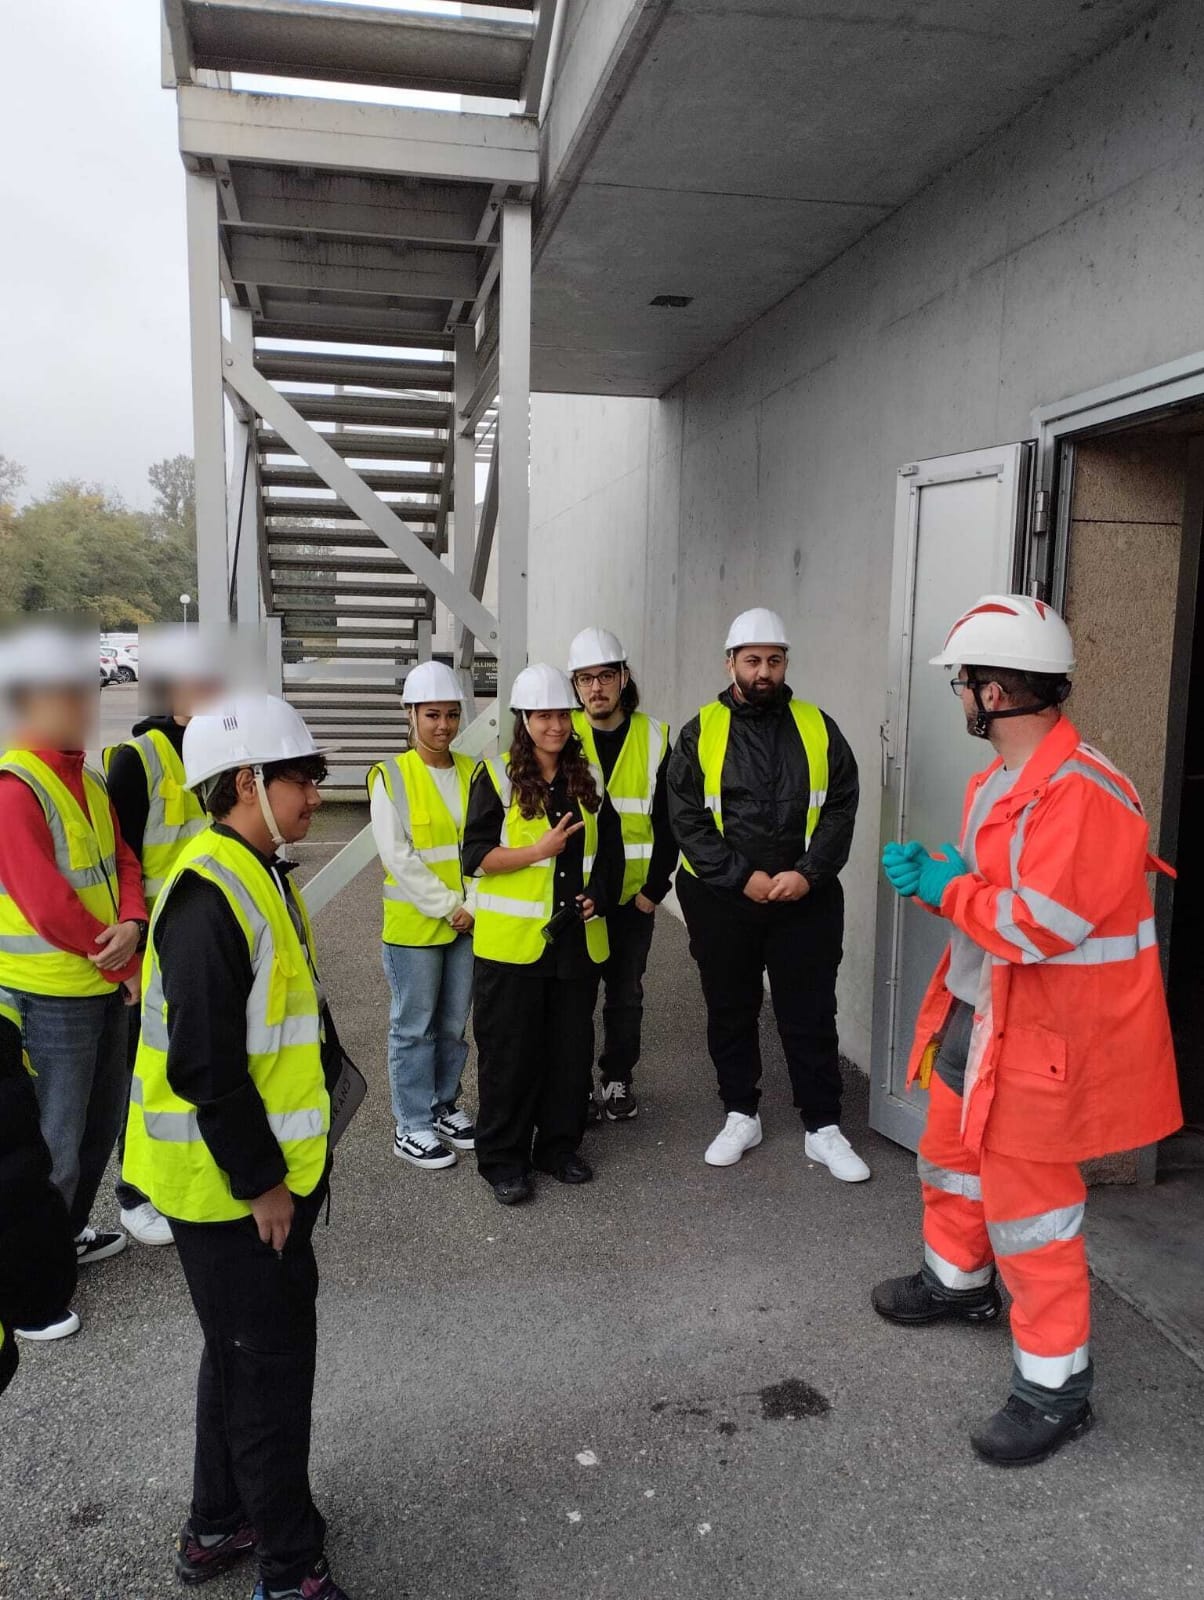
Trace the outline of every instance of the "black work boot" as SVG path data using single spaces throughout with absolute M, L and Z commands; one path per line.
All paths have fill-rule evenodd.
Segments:
M 941 1289 L 932 1283 L 924 1272 L 920 1271 L 908 1276 L 883 1281 L 872 1290 L 872 1303 L 878 1314 L 890 1321 L 905 1325 L 920 1325 L 942 1320 L 959 1320 L 971 1323 L 990 1323 L 998 1319 L 1002 1306 L 1001 1297 L 994 1281 L 984 1287 L 959 1291 Z
M 1082 1435 L 1093 1425 L 1094 1415 L 1089 1402 L 1085 1400 L 1074 1410 L 1060 1415 L 1048 1413 L 1013 1394 L 1003 1407 L 970 1434 L 971 1444 L 981 1459 L 995 1466 L 1014 1467 L 1039 1463 L 1049 1457 L 1065 1443 Z

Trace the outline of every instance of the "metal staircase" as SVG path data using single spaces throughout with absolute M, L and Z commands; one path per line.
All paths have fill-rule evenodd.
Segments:
M 552 36 L 555 0 L 500 0 L 468 17 L 328 0 L 163 0 L 165 81 L 176 87 L 188 199 L 201 615 L 231 615 L 264 628 L 279 684 L 328 748 L 337 785 L 358 788 L 370 763 L 403 745 L 407 725 L 397 690 L 408 668 L 437 644 L 481 697 L 525 660 L 530 238 L 530 203 L 538 180 L 537 115 Z M 368 104 L 349 87 L 341 99 L 307 97 L 302 81 L 284 95 L 259 77 L 458 95 L 459 110 Z M 226 449 L 222 393 L 234 411 L 234 449 Z M 482 600 L 495 575 L 496 615 Z M 223 336 L 219 292 L 228 304 L 228 336 Z

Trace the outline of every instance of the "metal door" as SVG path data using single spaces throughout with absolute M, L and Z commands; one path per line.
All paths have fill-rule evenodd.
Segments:
M 989 748 L 966 735 L 961 713 L 946 682 L 952 674 L 929 666 L 958 614 L 983 593 L 1012 590 L 1021 569 L 1035 444 L 1027 442 L 927 460 L 901 468 L 898 481 L 887 700 L 882 732 L 881 841 L 916 838 L 933 848 L 958 837 L 963 793 L 969 777 L 989 760 Z M 921 998 L 947 938 L 947 925 L 912 902 L 903 902 L 881 879 L 878 904 L 870 1125 L 898 1142 L 915 1149 L 923 1127 L 925 1094 L 904 1087 L 913 1027 Z

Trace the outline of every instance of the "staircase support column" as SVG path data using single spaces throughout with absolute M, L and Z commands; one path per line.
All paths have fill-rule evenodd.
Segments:
M 197 559 L 197 616 L 209 623 L 222 623 L 229 619 L 227 536 L 227 501 L 217 180 L 213 174 L 186 172 L 186 200 L 194 444 Z
M 502 207 L 499 294 L 499 375 L 497 451 L 498 493 L 497 543 L 498 559 L 498 707 L 504 705 L 514 678 L 527 662 L 530 409 L 531 244 L 531 209 L 526 201 L 505 200 Z
M 235 417 L 229 479 L 228 520 L 228 543 L 230 570 L 230 591 L 241 628 L 258 628 L 262 612 L 259 570 L 262 529 L 258 456 L 255 437 L 256 417 L 244 404 Z M 251 309 L 231 305 L 229 312 L 231 345 L 249 360 L 253 360 L 254 344 Z

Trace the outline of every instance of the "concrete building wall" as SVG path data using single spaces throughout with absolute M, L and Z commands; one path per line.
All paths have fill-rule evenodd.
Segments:
M 531 653 L 557 660 L 577 627 L 601 620 L 625 633 L 649 704 L 679 723 L 722 683 L 721 644 L 727 618 L 749 603 L 771 603 L 787 616 L 795 638 L 791 682 L 840 721 L 861 761 L 864 800 L 853 860 L 845 878 L 849 915 L 841 998 L 843 1046 L 863 1066 L 869 1059 L 878 817 L 878 730 L 883 704 L 896 469 L 902 462 L 1029 436 L 1033 407 L 1204 348 L 1204 297 L 1200 294 L 1204 151 L 1204 14 L 1195 2 L 1172 6 L 1057 90 L 858 243 L 657 402 L 536 396 L 533 421 Z

